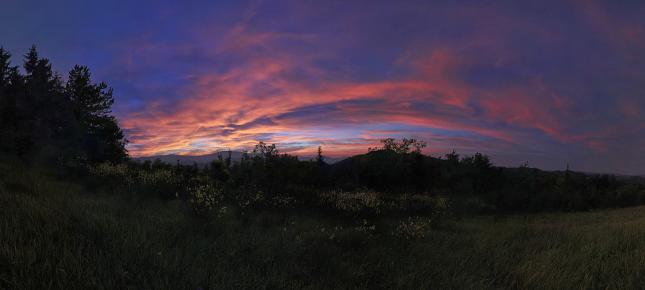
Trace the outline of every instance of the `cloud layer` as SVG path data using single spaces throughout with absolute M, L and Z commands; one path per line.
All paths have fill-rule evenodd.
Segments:
M 95 68 L 95 75 L 113 85 L 117 94 L 116 112 L 131 141 L 129 148 L 132 155 L 208 153 L 226 148 L 247 149 L 259 141 L 275 143 L 284 151 L 310 156 L 320 144 L 329 156 L 344 156 L 364 152 L 384 137 L 418 136 L 430 142 L 429 154 L 440 155 L 454 149 L 464 153 L 482 152 L 492 155 L 497 164 L 516 165 L 528 160 L 531 165 L 552 169 L 563 168 L 567 163 L 580 170 L 645 174 L 645 29 L 644 4 L 584 1 L 563 2 L 469 1 L 407 1 L 403 4 L 390 1 L 351 2 L 341 1 L 260 1 L 185 5 L 157 2 L 136 19 L 123 18 L 124 34 L 113 34 L 105 29 L 111 24 L 102 17 L 75 36 L 62 35 L 71 39 L 84 39 L 89 45 L 73 48 Z M 125 7 L 105 7 L 109 12 L 137 10 L 146 6 L 141 3 Z

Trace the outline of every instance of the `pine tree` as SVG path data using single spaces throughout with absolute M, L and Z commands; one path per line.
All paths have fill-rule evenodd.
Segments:
M 49 164 L 62 164 L 79 158 L 94 162 L 109 160 L 117 162 L 127 158 L 126 143 L 125 137 L 110 109 L 114 101 L 111 90 L 105 83 L 93 84 L 88 67 L 76 66 L 70 73 L 69 81 L 63 86 L 60 76 L 53 72 L 49 59 L 40 58 L 36 47 L 32 46 L 24 56 L 23 66 L 26 73 L 22 76 L 17 67 L 10 65 L 10 55 L 5 49 L 0 47 L 0 139 L 0 153 L 19 156 L 28 161 L 43 161 Z
M 58 75 L 53 72 L 49 59 L 39 57 L 36 47 L 32 46 L 24 58 L 25 80 L 25 86 L 24 95 L 18 101 L 18 106 L 24 119 L 20 122 L 25 135 L 20 146 L 27 146 L 24 153 L 39 153 L 32 157 L 37 159 L 44 158 L 43 161 L 60 163 L 70 149 L 71 143 L 68 135 L 71 131 L 69 127 L 74 127 L 74 121 L 72 117 L 68 98 L 65 96 L 61 79 Z
M 320 146 L 318 146 L 316 161 L 319 165 L 325 164 L 324 163 L 324 156 L 322 154 L 322 147 Z
M 111 114 L 111 107 L 114 103 L 113 92 L 105 83 L 93 84 L 91 78 L 91 73 L 87 67 L 76 65 L 69 73 L 68 81 L 65 88 L 65 91 L 70 101 L 73 109 L 73 113 L 77 121 L 84 132 L 82 140 L 83 147 L 89 161 L 120 161 L 126 158 L 125 138 L 115 119 Z
M 11 54 L 2 47 L 0 47 L 0 140 L 3 140 L 0 145 L 0 152 L 7 153 L 14 151 L 15 139 L 16 110 L 15 103 L 15 98 L 12 94 L 10 87 L 13 73 L 12 71 L 18 71 L 10 66 Z
M 10 76 L 12 67 L 10 62 L 11 54 L 2 47 L 0 47 L 0 97 L 4 97 L 4 90 L 9 86 L 10 82 Z
M 0 150 L 3 154 L 18 155 L 23 156 L 28 152 L 31 144 L 31 132 L 28 125 L 30 122 L 26 114 L 24 109 L 30 106 L 24 102 L 25 96 L 24 78 L 20 73 L 17 66 L 11 66 L 11 54 L 3 48 L 0 48 L 0 141 L 1 139 Z
M 74 108 L 74 113 L 77 119 L 78 119 L 87 126 L 92 126 L 96 120 L 108 116 L 111 112 L 111 107 L 114 102 L 112 89 L 107 87 L 106 83 L 92 84 L 91 79 L 91 74 L 89 70 L 86 66 L 82 66 L 76 65 L 69 73 L 69 77 L 66 86 L 66 91 L 71 101 Z
M 35 72 L 39 62 L 39 58 L 37 50 L 35 45 L 32 45 L 32 46 L 28 52 L 28 53 L 24 55 L 25 61 L 24 59 L 24 64 L 23 66 L 27 75 L 31 75 Z

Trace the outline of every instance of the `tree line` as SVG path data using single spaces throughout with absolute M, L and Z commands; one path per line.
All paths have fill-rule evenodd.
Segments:
M 111 110 L 114 103 L 113 91 L 104 83 L 94 83 L 88 67 L 76 65 L 69 71 L 66 81 L 52 70 L 49 60 L 40 56 L 34 46 L 23 57 L 22 69 L 11 64 L 11 53 L 0 47 L 0 155 L 15 156 L 29 163 L 54 165 L 60 168 L 89 168 L 100 163 L 122 164 L 140 172 L 165 172 L 148 191 L 163 198 L 172 198 L 188 187 L 203 186 L 224 190 L 234 199 L 246 196 L 249 201 L 256 195 L 263 195 L 268 199 L 288 197 L 310 205 L 318 204 L 320 192 L 339 190 L 353 192 L 376 191 L 390 197 L 409 195 L 448 196 L 456 209 L 504 211 L 575 210 L 645 204 L 645 187 L 642 179 L 620 179 L 612 175 L 589 175 L 568 170 L 551 172 L 530 168 L 526 165 L 515 168 L 495 167 L 486 155 L 478 153 L 471 156 L 461 156 L 455 152 L 437 158 L 421 153 L 427 142 L 413 138 L 383 139 L 381 147 L 369 148 L 367 153 L 350 157 L 334 164 L 327 164 L 320 147 L 316 159 L 304 161 L 292 155 L 280 153 L 276 146 L 261 142 L 240 160 L 232 162 L 230 157 L 217 159 L 206 167 L 174 165 L 157 162 L 138 163 L 128 160 L 125 136 Z M 163 182 L 177 180 L 172 187 L 164 187 Z M 167 178 L 166 172 L 177 178 Z
M 53 71 L 49 59 L 40 57 L 34 45 L 23 57 L 22 73 L 18 66 L 12 66 L 12 55 L 0 46 L 0 140 L 0 154 L 15 156 L 29 162 L 37 161 L 62 165 L 70 163 L 94 163 L 106 161 L 119 162 L 126 160 L 127 156 L 125 137 L 110 109 L 114 102 L 112 89 L 104 83 L 93 83 L 89 67 L 76 65 L 69 72 L 65 82 L 59 74 Z
M 170 170 L 181 176 L 184 186 L 195 182 L 206 183 L 219 188 L 236 198 L 260 193 L 268 199 L 286 196 L 297 200 L 307 207 L 315 206 L 319 201 L 320 192 L 330 191 L 357 192 L 376 191 L 388 199 L 404 200 L 411 196 L 445 197 L 449 199 L 453 210 L 460 212 L 512 212 L 565 211 L 640 205 L 645 203 L 645 180 L 636 177 L 622 178 L 607 174 L 589 174 L 572 171 L 568 169 L 560 171 L 546 171 L 530 167 L 526 164 L 513 168 L 494 166 L 487 155 L 479 153 L 463 156 L 453 152 L 437 158 L 423 154 L 420 150 L 428 144 L 417 139 L 382 139 L 382 146 L 369 149 L 367 153 L 353 156 L 332 164 L 326 163 L 321 147 L 316 158 L 309 160 L 300 160 L 295 156 L 282 153 L 275 146 L 260 142 L 254 149 L 235 162 L 226 157 L 220 157 L 206 166 L 165 164 L 160 161 L 137 163 L 131 163 L 132 168 L 147 171 Z M 181 191 L 181 186 L 167 192 Z M 410 204 L 408 210 L 418 205 Z

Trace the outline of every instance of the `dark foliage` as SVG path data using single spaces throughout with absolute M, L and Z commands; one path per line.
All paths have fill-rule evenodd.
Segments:
M 236 202 L 253 200 L 254 207 L 270 207 L 276 199 L 293 199 L 303 208 L 326 207 L 340 199 L 349 207 L 354 203 L 361 203 L 371 195 L 378 196 L 379 202 L 400 204 L 411 203 L 406 206 L 397 206 L 401 210 L 411 212 L 422 203 L 423 198 L 448 198 L 455 213 L 495 212 L 563 211 L 639 205 L 645 203 L 645 187 L 642 178 L 620 178 L 610 175 L 591 175 L 567 170 L 551 172 L 530 168 L 526 164 L 516 168 L 503 168 L 493 166 L 488 157 L 480 153 L 462 157 L 453 152 L 442 158 L 436 158 L 422 154 L 419 150 L 410 150 L 414 143 L 385 139 L 383 148 L 372 148 L 368 153 L 354 156 L 333 164 L 325 164 L 321 148 L 316 159 L 303 161 L 292 155 L 280 154 L 275 145 L 260 143 L 238 163 L 220 158 L 205 167 L 163 164 L 159 161 L 131 165 L 154 171 L 158 169 L 172 170 L 181 176 L 184 184 L 199 183 L 221 188 L 229 201 Z M 367 212 L 386 208 L 367 208 Z M 400 144 L 393 147 L 387 144 Z
M 110 109 L 114 101 L 111 89 L 104 83 L 94 84 L 91 79 L 91 75 L 87 67 L 77 65 L 70 72 L 66 83 L 54 72 L 48 59 L 40 58 L 34 45 L 24 57 L 23 69 L 25 73 L 21 74 L 17 66 L 11 66 L 11 54 L 0 47 L 0 140 L 0 154 L 18 156 L 29 162 L 36 161 L 59 165 L 93 163 L 106 161 L 115 162 L 124 161 L 127 157 L 124 134 L 111 114 Z

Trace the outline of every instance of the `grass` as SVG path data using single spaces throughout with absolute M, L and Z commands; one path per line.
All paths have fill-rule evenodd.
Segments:
M 456 221 L 449 228 L 430 230 L 422 227 L 423 237 L 394 235 L 402 221 L 394 217 L 371 221 L 339 219 L 306 212 L 237 212 L 232 209 L 210 218 L 194 218 L 179 201 L 163 202 L 153 199 L 135 202 L 123 196 L 92 192 L 75 183 L 58 181 L 40 176 L 21 178 L 4 176 L 0 186 L 0 289 L 215 289 L 337 288 L 510 289 L 641 289 L 645 279 L 645 207 L 589 212 L 502 216 L 475 216 Z

